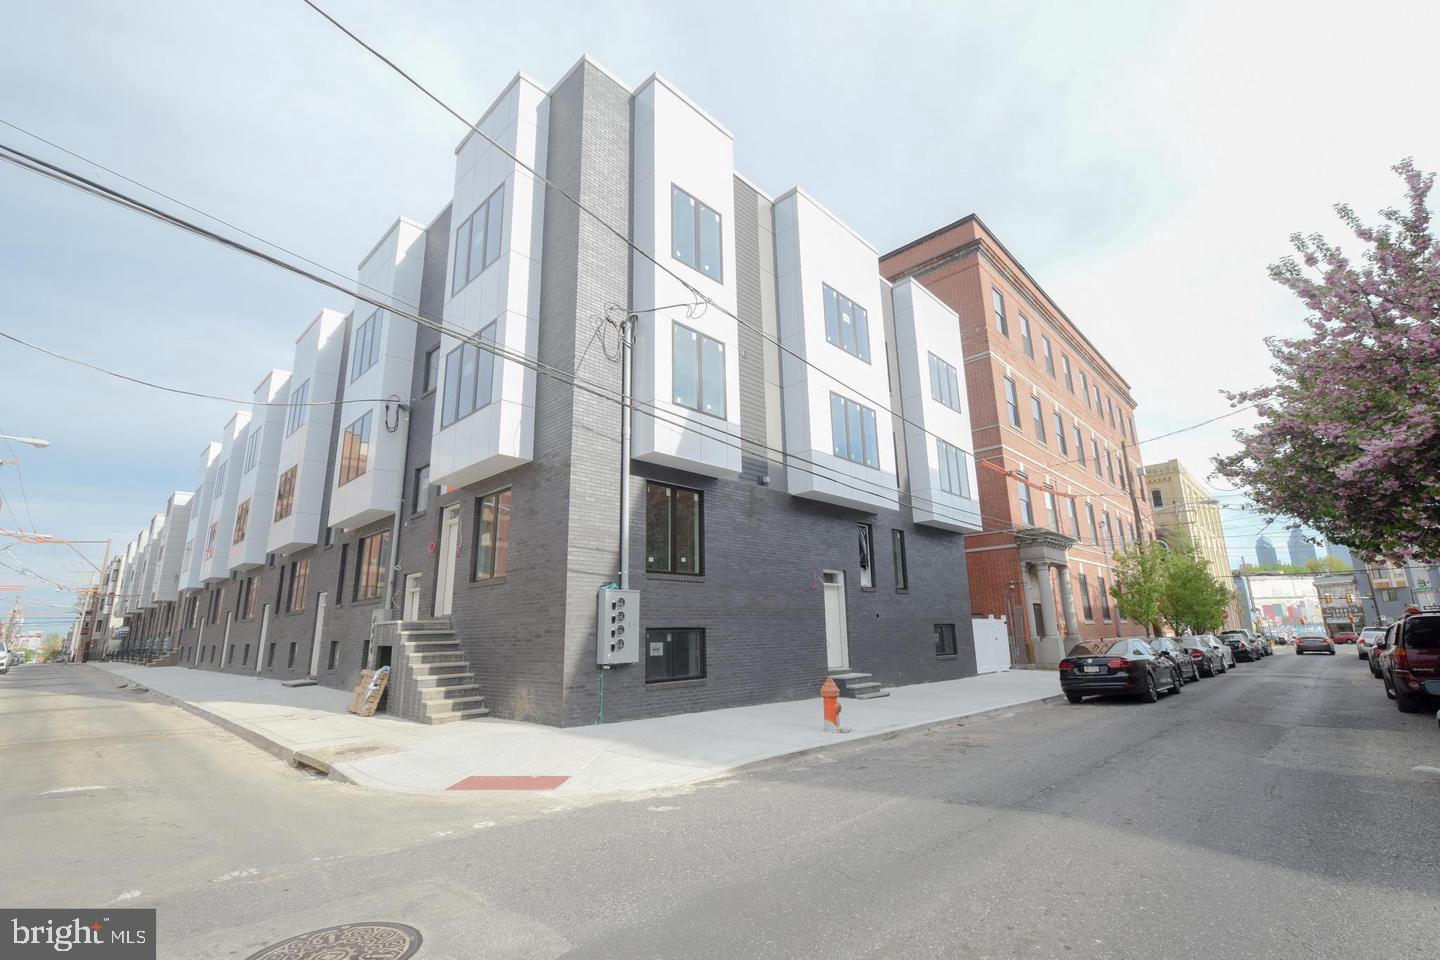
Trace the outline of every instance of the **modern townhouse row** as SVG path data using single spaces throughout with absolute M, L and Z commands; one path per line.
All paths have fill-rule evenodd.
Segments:
M 1103 436 L 1110 474 L 1043 465 L 1034 450 L 994 452 L 1002 434 L 1022 435 L 1014 376 L 975 362 L 994 353 L 971 344 L 974 306 L 915 265 L 896 265 L 800 188 L 771 196 L 734 170 L 733 134 L 658 75 L 632 89 L 586 58 L 548 90 L 518 74 L 456 148 L 452 201 L 426 223 L 399 218 L 359 262 L 356 303 L 315 317 L 296 340 L 289 371 L 271 370 L 200 454 L 192 494 L 178 493 L 114 563 L 102 591 L 111 606 L 96 628 L 100 646 L 161 644 L 181 666 L 351 687 L 367 664 L 393 668 L 389 712 L 430 721 L 486 713 L 565 726 L 809 696 L 825 674 L 851 675 L 847 692 L 877 696 L 882 685 L 954 678 L 976 673 L 971 601 L 978 558 L 989 583 L 998 539 L 967 550 L 966 535 L 1002 538 L 1034 604 L 975 603 L 978 613 L 1010 617 L 1027 659 L 1050 658 L 1061 634 L 1036 563 L 1076 558 L 1096 572 L 1095 601 L 1080 574 L 1087 621 L 1104 600 L 1110 542 L 1065 535 L 1055 497 L 1086 498 L 1136 540 L 1147 523 L 1121 510 L 1133 456 L 1133 402 L 1123 381 L 1053 305 L 1017 267 L 993 279 L 997 294 L 1026 278 L 1015 300 L 1027 355 L 1033 357 L 1032 315 L 1047 367 L 1060 345 L 1078 446 L 1082 402 L 1074 392 L 1072 361 L 1083 380 L 1086 439 Z M 1037 523 L 1030 491 L 1051 511 Z

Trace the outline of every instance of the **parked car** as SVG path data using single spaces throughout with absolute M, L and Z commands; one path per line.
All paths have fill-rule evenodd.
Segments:
M 1290 641 L 1284 634 L 1266 634 L 1267 638 L 1271 641 L 1272 646 L 1288 645 Z
M 1368 659 L 1368 666 L 1373 676 L 1378 679 L 1383 679 L 1381 665 L 1390 648 L 1393 629 L 1384 629 L 1380 636 L 1371 641 Z
M 1059 664 L 1061 690 L 1071 703 L 1079 703 L 1086 695 L 1134 695 L 1146 702 L 1156 702 L 1161 690 L 1180 691 L 1183 684 L 1178 666 L 1158 654 L 1144 639 L 1123 638 L 1092 644 L 1078 644 Z
M 0 639 L 0 675 L 8 673 L 10 665 L 10 655 L 6 642 Z
M 1221 633 L 1219 640 L 1231 649 L 1235 661 L 1257 662 L 1262 657 L 1258 649 L 1248 637 L 1242 632 L 1232 632 Z
M 1210 638 L 1188 634 L 1174 638 L 1174 642 L 1184 654 L 1194 661 L 1199 677 L 1209 677 L 1224 673 L 1228 670 L 1225 656 L 1209 642 Z
M 1349 631 L 1344 631 L 1336 634 L 1331 638 L 1335 644 L 1352 644 L 1357 643 L 1357 635 Z
M 1304 634 L 1297 637 L 1295 651 L 1296 655 L 1313 652 L 1320 653 L 1327 653 L 1333 656 L 1335 652 L 1335 645 L 1332 638 L 1317 633 L 1312 634 Z
M 1220 655 L 1222 662 L 1222 673 L 1227 672 L 1236 666 L 1233 650 L 1212 634 L 1201 635 L 1201 639 L 1205 641 Z
M 1408 613 L 1388 630 L 1389 648 L 1381 657 L 1380 667 L 1388 696 L 1395 701 L 1400 712 L 1418 713 L 1428 702 L 1432 707 L 1440 695 L 1440 611 L 1414 612 Z
M 1273 651 L 1268 642 L 1257 635 L 1248 630 L 1238 628 L 1224 631 L 1219 634 L 1220 641 L 1228 643 L 1233 638 L 1243 639 L 1249 647 L 1252 655 L 1251 659 L 1257 659 L 1261 657 L 1271 655 Z
M 1176 639 L 1167 637 L 1155 637 L 1145 641 L 1159 656 L 1172 662 L 1176 667 L 1182 683 L 1198 681 L 1201 675 L 1197 661 L 1178 645 Z
M 1357 644 L 1357 651 L 1359 659 L 1368 660 L 1370 651 L 1374 644 L 1374 641 L 1384 636 L 1387 631 L 1382 627 L 1367 627 L 1361 631 Z

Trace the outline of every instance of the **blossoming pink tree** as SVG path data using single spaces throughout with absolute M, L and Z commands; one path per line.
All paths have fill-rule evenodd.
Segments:
M 1298 254 L 1270 267 L 1271 276 L 1296 294 L 1308 308 L 1308 336 L 1293 340 L 1267 339 L 1276 379 L 1274 385 L 1228 395 L 1233 403 L 1255 403 L 1262 421 L 1252 429 L 1235 432 L 1240 451 L 1215 460 L 1218 474 L 1247 487 L 1260 509 L 1300 520 L 1331 539 L 1367 556 L 1440 561 L 1440 243 L 1432 233 L 1427 200 L 1435 179 L 1406 160 L 1393 168 L 1408 185 L 1407 207 L 1382 211 L 1380 225 L 1366 226 L 1348 205 L 1336 205 L 1337 214 L 1366 247 L 1357 263 L 1319 235 L 1291 238 Z

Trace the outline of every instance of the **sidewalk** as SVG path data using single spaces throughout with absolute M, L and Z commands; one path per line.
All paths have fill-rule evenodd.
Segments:
M 1052 698 L 1060 694 L 1054 672 L 1011 671 L 958 680 L 893 688 L 888 698 L 865 701 L 843 700 L 842 725 L 854 731 L 843 736 L 822 731 L 820 698 L 582 727 L 560 728 L 488 718 L 428 727 L 379 716 L 365 719 L 345 712 L 353 694 L 321 686 L 286 688 L 276 681 L 176 667 L 150 667 L 98 662 L 89 665 L 146 688 L 284 759 L 316 768 L 335 778 L 376 789 L 417 794 L 470 789 L 549 790 L 569 797 L 673 788 L 722 775 L 752 763 Z

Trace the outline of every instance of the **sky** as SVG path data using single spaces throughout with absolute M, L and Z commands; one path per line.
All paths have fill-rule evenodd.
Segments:
M 518 70 L 548 86 L 585 53 L 633 86 L 658 71 L 734 132 L 737 169 L 773 195 L 800 184 L 883 251 L 972 212 L 978 213 L 1132 385 L 1142 441 L 1230 411 L 1221 391 L 1263 385 L 1271 375 L 1263 338 L 1298 334 L 1303 310 L 1266 272 L 1298 230 L 1344 238 L 1330 205 L 1345 200 L 1367 217 L 1404 196 L 1388 166 L 1409 155 L 1425 170 L 1440 167 L 1440 126 L 1432 122 L 1430 51 L 1417 45 L 1440 29 L 1440 5 L 1323 2 L 1026 4 L 1022 2 L 497 4 L 448 0 L 326 0 L 327 8 L 471 117 L 479 114 Z M 398 214 L 426 222 L 448 202 L 460 124 L 295 0 L 71 2 L 16 6 L 0 39 L 0 118 L 328 266 L 349 273 Z M 288 368 L 295 337 L 322 306 L 348 311 L 344 297 L 0 163 L 0 330 L 140 378 L 244 399 L 270 367 Z M 236 408 L 128 385 L 0 341 L 0 433 L 44 437 L 50 448 L 1 447 L 0 502 L 0 524 L 76 539 L 110 539 L 121 550 L 174 490 L 194 489 L 199 453 Z M 22 545 L 0 551 L 0 584 L 85 581 L 103 546 L 83 546 L 88 562 L 60 547 Z M 1142 445 L 1147 463 L 1177 458 L 1203 479 L 1247 414 Z M 1243 493 L 1211 479 L 1225 512 L 1232 561 L 1250 558 L 1262 520 L 1242 509 Z M 124 185 L 3 124 L 0 141 Z M 26 591 L 30 616 L 62 615 L 69 598 L 51 585 Z M 1272 537 L 1284 559 L 1285 530 Z

